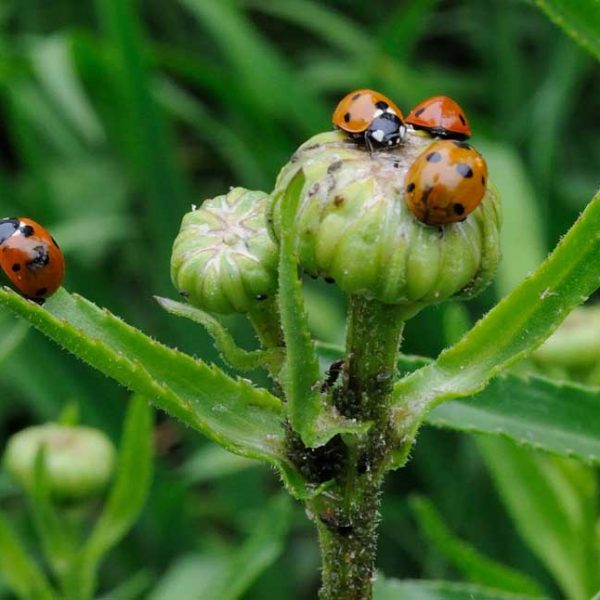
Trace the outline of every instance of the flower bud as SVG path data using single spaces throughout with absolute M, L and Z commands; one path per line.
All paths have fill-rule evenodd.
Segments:
M 28 427 L 12 436 L 8 442 L 4 458 L 4 465 L 8 473 L 26 490 L 32 489 L 35 476 L 36 459 L 40 450 L 44 449 L 46 479 L 53 496 L 64 500 L 77 500 L 98 494 L 105 488 L 113 473 L 115 461 L 115 449 L 110 440 L 99 430 L 81 426 L 71 427 L 55 424 Z
M 180 231 L 174 243 L 171 261 L 171 278 L 176 288 L 194 306 L 212 312 L 221 313 L 246 312 L 276 290 L 278 251 L 266 228 L 265 212 L 270 199 L 269 195 L 259 191 L 250 191 L 239 187 L 233 189 L 227 194 L 205 201 L 202 206 L 184 216 Z
M 317 135 L 302 145 L 280 172 L 273 195 L 271 218 L 274 237 L 278 237 L 280 204 L 288 185 L 299 169 L 303 170 L 306 180 L 296 220 L 299 262 L 307 272 L 333 279 L 345 293 L 360 295 L 387 303 L 436 303 L 454 295 L 471 296 L 490 281 L 499 260 L 500 207 L 495 195 L 487 186 L 482 203 L 461 222 L 432 227 L 418 221 L 407 206 L 404 183 L 407 172 L 415 160 L 433 141 L 425 133 L 409 131 L 400 146 L 371 153 L 350 140 L 341 132 L 330 132 Z

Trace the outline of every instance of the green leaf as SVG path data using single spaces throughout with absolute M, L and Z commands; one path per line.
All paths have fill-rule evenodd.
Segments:
M 69 535 L 69 531 L 53 503 L 47 478 L 45 451 L 44 447 L 41 447 L 36 457 L 33 486 L 30 497 L 33 520 L 43 549 L 45 558 L 59 580 L 65 576 L 73 558 L 75 549 L 75 540 Z
M 286 348 L 286 359 L 281 376 L 281 380 L 287 402 L 288 416 L 293 429 L 299 433 L 304 443 L 310 447 L 324 444 L 337 433 L 363 430 L 369 425 L 360 427 L 353 421 L 346 420 L 337 415 L 321 394 L 319 388 L 320 371 L 314 343 L 309 330 L 308 321 L 304 306 L 301 283 L 298 273 L 298 260 L 296 252 L 297 237 L 295 233 L 295 219 L 305 180 L 303 172 L 299 171 L 288 186 L 282 200 L 280 233 L 279 288 L 278 300 L 281 316 L 281 322 Z
M 473 433 L 482 433 L 509 439 L 522 446 L 546 451 L 566 457 L 572 457 L 594 465 L 600 465 L 600 390 L 576 384 L 553 380 L 538 376 L 523 376 L 512 374 L 503 374 L 494 378 L 484 390 L 470 397 L 450 401 L 435 408 L 426 415 L 425 423 L 430 425 Z M 433 362 L 426 358 L 402 355 L 397 366 L 401 373 L 409 373 Z M 336 360 L 343 356 L 343 349 L 334 345 L 318 344 L 319 355 L 326 360 Z
M 600 583 L 598 568 L 599 556 L 595 530 L 598 516 L 597 505 L 597 486 L 594 472 L 581 464 L 526 451 L 504 440 L 480 438 L 479 446 L 491 471 L 500 494 L 521 536 L 552 573 L 560 585 L 566 598 L 570 600 L 586 600 L 597 590 Z
M 152 79 L 145 36 L 135 2 L 116 0 L 104 0 L 96 3 L 99 20 L 105 35 L 109 51 L 106 55 L 105 74 L 117 107 L 113 111 L 118 120 L 116 131 L 121 137 L 120 145 L 130 163 L 139 185 L 145 192 L 144 214 L 147 230 L 153 237 L 153 244 L 162 260 L 170 254 L 173 234 L 177 231 L 182 212 L 189 202 L 185 183 L 175 163 L 175 152 L 164 114 L 154 100 Z M 159 269 L 156 276 L 162 282 L 166 283 L 166 277 L 161 277 Z
M 471 584 L 447 582 L 443 581 L 401 581 L 379 577 L 374 586 L 374 600 L 533 600 L 533 596 L 527 595 L 515 594 Z
M 79 80 L 71 54 L 70 39 L 64 35 L 54 35 L 32 44 L 32 63 L 38 77 L 50 96 L 61 110 L 61 113 L 89 144 L 98 144 L 104 141 L 104 132 L 91 104 L 87 98 Z
M 105 506 L 95 526 L 82 551 L 80 566 L 81 582 L 81 591 L 84 598 L 92 597 L 96 584 L 97 569 L 104 555 L 122 539 L 134 524 L 145 504 L 152 479 L 153 465 L 153 438 L 152 434 L 153 414 L 146 398 L 136 395 L 131 399 L 124 426 L 117 464 L 117 473 Z
M 0 334 L 2 338 L 2 346 L 0 349 L 0 364 L 15 350 L 16 350 L 26 337 L 29 330 L 29 326 L 26 323 L 20 322 L 15 323 L 8 319 L 0 318 Z
M 188 555 L 177 560 L 170 568 L 149 597 L 149 600 L 169 600 L 189 597 L 190 590 L 194 590 L 193 597 L 204 600 L 234 600 L 241 597 L 251 586 L 259 575 L 272 564 L 282 553 L 286 536 L 290 527 L 292 507 L 289 497 L 282 494 L 277 496 L 267 503 L 248 537 L 236 551 L 219 554 L 214 552 L 201 555 Z
M 297 239 L 295 232 L 295 219 L 305 181 L 304 173 L 300 171 L 290 183 L 282 200 L 279 272 L 279 288 L 278 301 L 281 314 L 281 323 L 284 335 L 286 350 L 286 359 L 282 375 L 282 383 L 288 405 L 289 420 L 295 431 L 299 432 L 305 443 L 309 445 L 313 444 L 317 420 L 321 409 L 321 402 L 318 386 L 320 372 L 314 344 L 310 333 L 302 295 L 301 281 L 298 274 Z
M 0 512 L 0 573 L 6 583 L 20 600 L 53 600 L 57 599 L 43 573 L 28 555 L 26 550 L 9 526 L 3 514 Z
M 271 348 L 264 350 L 247 351 L 239 347 L 227 329 L 214 317 L 206 312 L 187 304 L 160 297 L 155 297 L 160 306 L 169 313 L 177 316 L 187 318 L 203 326 L 214 340 L 215 347 L 229 365 L 240 370 L 248 370 L 263 367 L 266 363 L 278 364 L 281 360 L 282 350 L 278 348 Z
M 125 581 L 109 592 L 101 596 L 96 600 L 138 600 L 144 596 L 151 586 L 153 582 L 153 578 L 147 570 L 141 570 L 131 576 Z
M 476 548 L 455 536 L 448 527 L 431 501 L 424 497 L 414 497 L 409 499 L 409 504 L 420 527 L 430 543 L 459 571 L 471 582 L 496 588 L 504 591 L 534 595 L 543 595 L 540 585 L 528 576 L 516 570 L 506 566 L 481 554 Z
M 190 590 L 194 590 L 194 599 L 212 600 L 210 596 L 214 586 L 223 576 L 227 571 L 228 563 L 227 556 L 217 555 L 213 552 L 202 554 L 190 554 L 179 557 L 169 567 L 161 579 L 148 596 L 146 600 L 171 600 L 188 597 Z
M 441 353 L 435 362 L 418 370 L 396 384 L 394 391 L 396 421 L 399 427 L 405 427 L 414 434 L 425 413 L 430 409 L 450 399 L 471 395 L 482 389 L 494 375 L 530 353 L 550 335 L 573 308 L 582 303 L 599 286 L 600 277 L 600 194 L 597 194 L 571 229 L 537 271 L 527 278 L 484 317 L 455 345 Z M 401 464 L 405 459 L 405 455 L 397 455 L 395 465 Z M 407 413 L 411 415 L 408 423 L 405 418 Z
M 291 502 L 288 496 L 280 494 L 266 505 L 251 534 L 241 547 L 234 555 L 220 584 L 215 585 L 211 594 L 205 597 L 212 600 L 237 600 L 249 589 L 258 576 L 272 564 L 283 552 L 285 538 L 289 529 L 291 518 Z
M 310 493 L 284 453 L 283 413 L 280 400 L 263 390 L 257 389 L 247 381 L 233 379 L 215 367 L 158 343 L 113 315 L 79 296 L 60 290 L 41 307 L 22 298 L 7 288 L 0 290 L 0 304 L 26 319 L 49 337 L 91 365 L 130 389 L 151 399 L 156 405 L 188 425 L 200 431 L 230 451 L 241 455 L 268 461 L 277 466 L 295 494 L 299 496 Z
M 596 0 L 536 0 L 536 4 L 542 9 L 553 22 L 561 28 L 579 44 L 600 60 L 600 3 Z
M 203 0 L 180 0 L 181 5 L 185 7 L 199 22 L 208 36 L 220 50 L 226 61 L 223 66 L 244 89 L 244 101 L 258 108 L 259 118 L 269 117 L 264 126 L 270 127 L 276 118 L 299 125 L 306 135 L 312 135 L 325 121 L 327 114 L 325 107 L 316 96 L 311 95 L 297 74 L 295 68 L 252 26 L 236 3 L 229 0 L 218 2 L 207 2 Z
M 426 422 L 432 425 L 476 433 L 485 433 L 510 439 L 522 446 L 544 450 L 566 457 L 572 457 L 596 465 L 600 464 L 600 390 L 573 384 L 554 381 L 537 376 L 525 377 L 508 375 L 495 378 L 485 390 L 467 399 L 448 402 L 434 409 L 426 418 Z
M 257 466 L 256 461 L 233 454 L 216 445 L 206 445 L 191 456 L 183 465 L 181 469 L 181 473 L 184 481 L 188 484 L 194 484 L 203 483 L 238 473 Z

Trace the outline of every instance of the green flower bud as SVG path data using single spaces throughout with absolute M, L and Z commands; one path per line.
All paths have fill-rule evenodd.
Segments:
M 341 131 L 318 134 L 301 146 L 278 175 L 270 218 L 274 236 L 278 237 L 279 207 L 287 186 L 299 169 L 303 169 L 306 178 L 296 222 L 299 239 L 299 263 L 309 273 L 334 279 L 338 286 L 347 293 L 360 295 L 386 303 L 431 303 L 441 301 L 455 295 L 472 296 L 490 281 L 499 260 L 500 207 L 494 193 L 488 188 L 480 205 L 462 222 L 432 227 L 419 222 L 408 208 L 404 195 L 405 176 L 410 166 L 433 140 L 424 133 L 409 131 L 403 144 L 397 147 L 371 153 L 351 141 Z
M 234 188 L 227 194 L 205 201 L 202 206 L 184 216 L 180 231 L 174 243 L 171 261 L 171 278 L 176 288 L 194 306 L 212 312 L 221 313 L 246 312 L 276 290 L 278 251 L 266 228 L 265 212 L 270 199 L 266 193 L 239 188 Z
M 71 427 L 55 424 L 45 424 L 24 429 L 11 437 L 7 445 L 4 458 L 4 465 L 8 473 L 26 490 L 31 489 L 34 481 L 36 459 L 41 448 L 44 448 L 46 474 L 52 496 L 64 500 L 77 500 L 98 494 L 105 488 L 113 473 L 115 461 L 115 450 L 110 440 L 99 430 L 81 426 Z

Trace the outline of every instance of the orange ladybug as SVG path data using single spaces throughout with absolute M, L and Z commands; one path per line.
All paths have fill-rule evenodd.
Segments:
M 65 268 L 63 254 L 55 240 L 46 229 L 31 219 L 23 217 L 0 219 L 0 266 L 10 281 L 23 296 L 40 304 L 60 287 L 63 281 Z
M 433 136 L 451 139 L 464 140 L 468 139 L 471 135 L 471 130 L 463 111 L 455 101 L 446 96 L 436 96 L 423 101 L 411 110 L 405 122 L 411 125 L 416 129 L 426 130 Z
M 441 225 L 464 220 L 480 203 L 486 191 L 487 175 L 487 165 L 482 156 L 470 145 L 462 141 L 442 140 L 433 143 L 415 160 L 409 169 L 405 178 L 405 196 L 408 207 L 418 220 L 429 225 Z
M 367 148 L 371 151 L 375 148 L 394 146 L 402 142 L 406 131 L 403 115 L 399 108 L 388 98 L 381 93 L 368 89 L 360 89 L 347 94 L 338 104 L 333 114 L 332 119 L 334 126 L 346 132 L 353 139 L 363 141 Z

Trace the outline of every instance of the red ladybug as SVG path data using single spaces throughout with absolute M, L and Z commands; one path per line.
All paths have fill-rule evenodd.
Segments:
M 409 208 L 416 218 L 429 225 L 440 225 L 462 221 L 478 207 L 484 196 L 487 188 L 487 165 L 482 156 L 466 142 L 451 140 L 441 140 L 433 143 L 414 161 L 407 173 L 405 180 L 405 198 Z
M 407 118 L 406 123 L 412 125 L 416 129 L 426 130 L 432 135 L 437 137 L 461 140 L 467 140 L 471 135 L 471 130 L 463 111 L 455 101 L 446 96 L 435 96 L 422 102 L 412 109 Z
M 347 94 L 338 104 L 332 116 L 332 121 L 335 126 L 349 134 L 355 140 L 363 141 L 369 150 L 376 148 L 393 146 L 399 144 L 403 139 L 406 132 L 403 115 L 400 110 L 389 98 L 378 92 L 367 89 L 360 89 Z
M 12 283 L 23 296 L 40 304 L 60 287 L 63 281 L 65 268 L 63 254 L 55 240 L 41 225 L 30 219 L 23 217 L 0 219 L 0 266 Z

